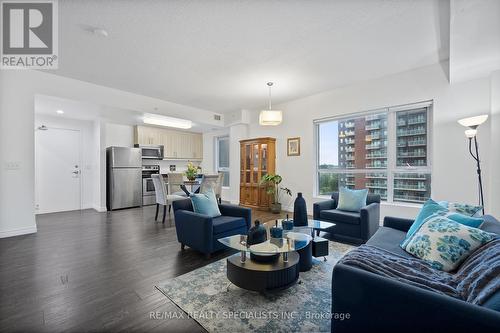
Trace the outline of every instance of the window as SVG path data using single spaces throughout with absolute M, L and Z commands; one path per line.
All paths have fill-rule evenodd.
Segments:
M 390 202 L 405 202 L 420 203 L 424 202 L 429 198 L 431 193 L 429 120 L 431 115 L 432 102 L 425 102 L 405 106 L 385 108 L 356 115 L 319 121 L 315 121 L 317 140 L 317 185 L 316 194 L 321 195 L 329 195 L 340 187 L 345 187 L 355 189 L 367 188 L 371 194 L 379 194 L 383 200 Z
M 217 141 L 216 148 L 216 158 L 215 156 L 216 164 L 216 168 L 217 172 L 220 172 L 224 174 L 223 185 L 225 187 L 229 187 L 229 176 L 230 178 L 229 169 L 229 137 L 225 136 L 223 137 L 217 137 L 216 140 Z

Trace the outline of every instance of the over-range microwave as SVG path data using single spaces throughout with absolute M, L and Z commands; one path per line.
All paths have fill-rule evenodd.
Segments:
M 135 144 L 134 146 L 141 149 L 142 155 L 142 159 L 153 159 L 162 160 L 164 155 L 164 146 L 162 145 L 143 145 Z

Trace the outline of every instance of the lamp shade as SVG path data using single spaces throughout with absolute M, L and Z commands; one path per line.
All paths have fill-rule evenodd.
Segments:
M 488 118 L 488 115 L 481 115 L 477 116 L 465 118 L 458 120 L 458 123 L 463 126 L 468 127 L 474 128 L 480 125 L 485 122 Z
M 475 129 L 467 129 L 466 131 L 465 129 L 465 134 L 467 138 L 472 138 L 477 135 L 477 130 Z
M 260 112 L 259 119 L 259 124 L 265 126 L 273 126 L 280 125 L 282 121 L 282 111 L 274 110 L 263 110 Z

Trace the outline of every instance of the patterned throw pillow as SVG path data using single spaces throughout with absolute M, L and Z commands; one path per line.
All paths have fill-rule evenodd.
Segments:
M 417 231 L 411 237 L 402 244 L 403 249 L 409 253 L 427 262 L 432 266 L 437 269 L 448 272 L 455 270 L 470 254 L 483 245 L 497 237 L 497 235 L 458 223 L 444 216 L 438 214 L 434 214 L 427 218 Z
M 483 207 L 481 206 L 469 205 L 471 204 L 456 203 L 445 201 L 443 201 L 437 202 L 442 206 L 446 208 L 451 212 L 453 212 L 461 214 L 472 217 L 477 217 L 482 216 L 482 211 Z

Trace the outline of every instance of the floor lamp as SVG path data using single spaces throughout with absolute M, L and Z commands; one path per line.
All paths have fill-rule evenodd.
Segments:
M 466 137 L 468 138 L 469 144 L 469 152 L 476 162 L 477 166 L 478 181 L 479 193 L 479 204 L 483 207 L 482 210 L 483 214 L 485 213 L 484 208 L 484 200 L 483 191 L 481 170 L 477 139 L 476 135 L 478 126 L 485 122 L 489 115 L 481 115 L 479 116 L 471 117 L 458 120 L 458 123 L 463 126 L 469 128 L 465 132 Z M 474 151 L 472 146 L 472 142 L 474 142 Z

